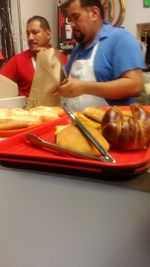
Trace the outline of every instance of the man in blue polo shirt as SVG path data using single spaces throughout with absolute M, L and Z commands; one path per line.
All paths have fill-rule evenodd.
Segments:
M 68 81 L 62 84 L 54 94 L 62 97 L 62 101 L 66 103 L 71 110 L 81 110 L 87 106 L 122 105 L 128 105 L 134 101 L 134 97 L 139 96 L 143 87 L 142 70 L 145 66 L 140 46 L 135 38 L 126 30 L 122 28 L 113 27 L 108 23 L 104 23 L 103 9 L 99 0 L 68 0 L 67 5 L 67 9 L 68 15 L 72 23 L 74 30 L 74 37 L 78 43 L 78 46 L 74 48 L 66 68 L 69 75 Z

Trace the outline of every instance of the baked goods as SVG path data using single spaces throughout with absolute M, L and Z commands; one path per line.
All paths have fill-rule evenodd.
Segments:
M 95 147 L 84 135 L 77 127 L 71 124 L 59 131 L 56 130 L 56 143 L 61 146 L 81 152 L 86 153 L 92 155 L 99 155 L 100 153 Z M 86 126 L 86 127 L 90 132 L 96 140 L 104 146 L 106 150 L 109 150 L 109 145 L 108 143 L 102 135 L 99 130 L 89 126 Z
M 57 112 L 55 112 L 49 107 L 41 106 L 37 106 L 39 107 L 32 108 L 29 110 L 29 114 L 38 118 L 40 118 L 40 120 L 44 122 L 45 121 L 52 120 L 57 119 L 60 117 L 55 113 Z
M 59 114 L 61 114 L 64 112 L 62 108 L 60 107 L 53 107 L 39 106 L 29 110 L 21 109 L 23 108 L 4 109 L 0 109 L 0 130 L 10 130 L 24 128 L 31 126 L 40 124 L 46 121 L 51 121 L 59 118 Z
M 41 122 L 41 120 L 40 119 L 33 116 L 28 115 L 30 114 L 25 115 L 21 115 L 17 116 L 12 114 L 8 114 L 10 115 L 4 118 L 0 118 L 0 130 L 10 130 L 24 128 L 31 126 L 40 124 Z
M 99 107 L 87 107 L 82 111 L 83 113 L 83 114 L 90 118 L 95 120 L 96 121 L 101 123 L 102 120 L 105 113 L 105 110 Z
M 132 115 L 124 115 L 124 114 L 119 108 L 115 107 L 110 108 L 108 111 L 106 111 L 101 124 L 102 128 L 102 133 L 103 135 L 113 148 L 120 149 L 128 150 L 130 149 L 132 150 L 141 149 L 148 146 L 150 143 L 150 113 L 144 109 L 145 108 L 140 105 L 141 104 L 135 103 L 130 106 L 130 108 Z
M 32 112 L 33 111 L 43 111 L 52 112 L 58 115 L 60 115 L 64 113 L 64 109 L 62 107 L 58 106 L 49 107 L 47 106 L 37 106 L 33 108 L 31 108 L 28 110 Z
M 58 106 L 52 106 L 54 107 L 50 107 L 53 112 L 55 112 L 58 116 L 62 116 L 60 115 L 64 114 L 64 109 L 62 107 Z
M 74 114 L 80 122 L 84 124 L 85 125 L 90 126 L 94 128 L 99 129 L 101 128 L 101 126 L 100 122 L 98 122 L 90 118 L 89 118 L 81 112 L 74 112 Z
M 9 111 L 11 114 L 12 115 L 18 116 L 23 115 L 28 115 L 29 114 L 27 110 L 20 108 L 12 108 L 14 109 L 10 109 Z
M 25 128 L 31 126 L 40 124 L 40 121 L 39 120 L 35 120 L 35 117 L 33 120 L 30 118 L 29 117 L 27 121 L 27 119 L 25 120 L 18 120 L 12 119 L 2 122 L 0 122 L 0 130 L 11 130 Z

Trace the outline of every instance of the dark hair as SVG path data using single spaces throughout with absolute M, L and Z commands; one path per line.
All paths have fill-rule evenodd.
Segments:
M 50 26 L 48 22 L 45 18 L 41 16 L 36 15 L 32 17 L 27 20 L 27 24 L 31 23 L 32 21 L 36 21 L 35 20 L 40 22 L 40 25 L 42 29 L 47 30 L 47 29 L 51 30 Z
M 79 0 L 80 3 L 82 7 L 90 7 L 95 6 L 99 8 L 101 15 L 102 18 L 104 18 L 104 11 L 103 6 L 101 2 L 101 0 Z M 67 7 L 73 2 L 76 0 L 68 0 L 66 4 Z

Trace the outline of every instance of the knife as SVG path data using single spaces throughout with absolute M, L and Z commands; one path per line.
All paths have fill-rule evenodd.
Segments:
M 67 107 L 65 103 L 63 106 L 63 107 L 66 113 L 73 123 L 75 125 L 79 128 L 82 132 L 91 142 L 98 150 L 103 156 L 103 157 L 107 162 L 116 163 L 116 161 L 104 147 L 98 142 L 97 141 L 93 136 L 87 129 L 78 119 Z

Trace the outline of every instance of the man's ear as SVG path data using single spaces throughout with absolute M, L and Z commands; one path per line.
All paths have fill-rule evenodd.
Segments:
M 46 32 L 49 38 L 50 40 L 51 38 L 51 34 L 52 36 L 51 31 L 52 30 L 47 29 Z
M 97 6 L 94 6 L 90 7 L 92 14 L 93 18 L 101 17 L 100 11 L 98 7 Z

